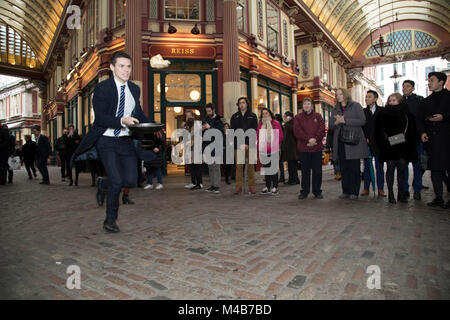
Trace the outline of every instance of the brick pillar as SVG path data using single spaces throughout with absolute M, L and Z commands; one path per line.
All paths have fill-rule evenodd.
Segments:
M 223 31 L 224 32 L 223 53 L 223 90 L 224 112 L 225 118 L 229 120 L 231 116 L 237 109 L 236 104 L 237 100 L 240 96 L 239 55 L 238 39 L 237 16 L 236 8 L 237 4 L 237 0 L 223 0 L 223 23 L 225 27 Z
M 142 35 L 142 21 L 141 17 L 142 13 L 142 1 L 129 0 L 126 1 L 125 32 L 125 50 L 132 58 L 132 68 L 130 80 L 137 84 L 141 89 L 141 106 L 142 104 Z

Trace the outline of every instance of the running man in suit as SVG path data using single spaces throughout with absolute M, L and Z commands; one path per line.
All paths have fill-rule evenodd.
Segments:
M 123 187 L 130 188 L 135 187 L 137 180 L 137 157 L 133 143 L 129 133 L 128 126 L 141 122 L 150 122 L 144 114 L 140 105 L 140 88 L 129 80 L 131 73 L 131 57 L 123 51 L 112 53 L 110 60 L 110 67 L 113 77 L 99 83 L 95 86 L 93 98 L 93 106 L 95 114 L 94 124 L 75 152 L 72 160 L 79 155 L 95 147 L 107 173 L 107 177 L 99 180 L 99 192 L 107 195 L 106 216 L 103 226 L 104 230 L 109 233 L 116 233 L 120 231 L 116 223 L 118 216 L 119 196 Z

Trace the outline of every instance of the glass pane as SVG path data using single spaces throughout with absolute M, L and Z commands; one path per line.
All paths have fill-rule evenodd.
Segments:
M 161 113 L 155 113 L 154 116 L 154 121 L 158 123 L 161 123 Z
M 188 19 L 188 13 L 189 9 L 188 4 L 188 0 L 178 0 L 177 7 L 177 18 L 180 19 Z
M 159 112 L 160 110 L 160 97 L 161 87 L 160 78 L 160 74 L 154 74 L 154 110 L 155 112 Z M 166 93 L 168 89 L 167 85 L 166 84 Z
M 190 0 L 189 3 L 189 19 L 193 19 L 198 20 L 199 18 L 199 0 Z
M 166 76 L 165 81 L 167 87 L 166 98 L 168 101 L 185 102 L 195 102 L 201 100 L 201 89 L 200 82 L 201 84 L 200 76 L 196 74 L 170 74 Z
M 267 80 L 262 78 L 258 78 L 258 85 L 263 85 L 268 86 L 268 84 Z
M 272 89 L 278 90 L 279 92 L 280 88 L 280 85 L 278 83 L 271 81 L 269 81 L 269 87 Z
M 291 111 L 290 108 L 290 97 L 285 95 L 281 95 L 282 103 L 281 107 L 282 107 L 281 112 L 282 116 L 286 111 Z
M 237 19 L 238 29 L 242 31 L 245 31 L 245 23 L 244 16 L 245 10 L 243 6 L 239 4 L 237 6 Z
M 278 33 L 270 27 L 268 29 L 268 48 L 274 49 L 276 53 L 277 51 L 278 53 Z
M 205 79 L 206 81 L 206 103 L 211 103 L 213 102 L 212 91 L 212 75 L 206 75 Z
M 271 90 L 270 89 L 269 95 L 270 93 L 270 108 L 274 114 L 279 114 L 280 112 L 280 106 L 279 95 L 278 93 Z
M 259 115 L 259 111 L 264 107 L 267 107 L 267 89 L 266 89 L 262 87 L 258 86 L 258 113 Z
M 176 0 L 166 0 L 165 3 L 165 17 L 168 18 L 175 19 L 176 17 Z
M 247 86 L 248 82 L 246 81 L 240 80 L 240 96 L 243 97 L 247 97 Z
M 274 29 L 276 31 L 278 31 L 278 11 L 271 3 L 267 2 L 267 25 Z

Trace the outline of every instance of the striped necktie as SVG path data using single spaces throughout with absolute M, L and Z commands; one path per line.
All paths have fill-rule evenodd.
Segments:
M 121 87 L 120 100 L 118 111 L 116 116 L 120 118 L 122 118 L 124 114 L 125 102 L 125 85 L 122 85 Z M 114 135 L 117 136 L 120 134 L 121 130 L 122 129 L 115 129 L 114 131 Z

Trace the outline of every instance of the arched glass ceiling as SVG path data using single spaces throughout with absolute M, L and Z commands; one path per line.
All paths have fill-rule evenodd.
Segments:
M 43 64 L 50 48 L 52 40 L 56 30 L 67 0 L 0 0 L 0 23 L 3 22 L 3 25 L 9 25 L 32 49 L 39 64 Z
M 378 6 L 379 0 L 302 0 L 312 11 L 340 43 L 349 54 L 353 55 L 363 40 L 369 35 L 370 31 L 379 27 L 381 21 L 381 27 L 396 21 L 397 16 L 399 21 L 406 20 L 421 20 L 434 23 L 442 27 L 450 32 L 450 0 L 430 0 L 422 1 L 400 0 L 380 0 L 380 11 Z

